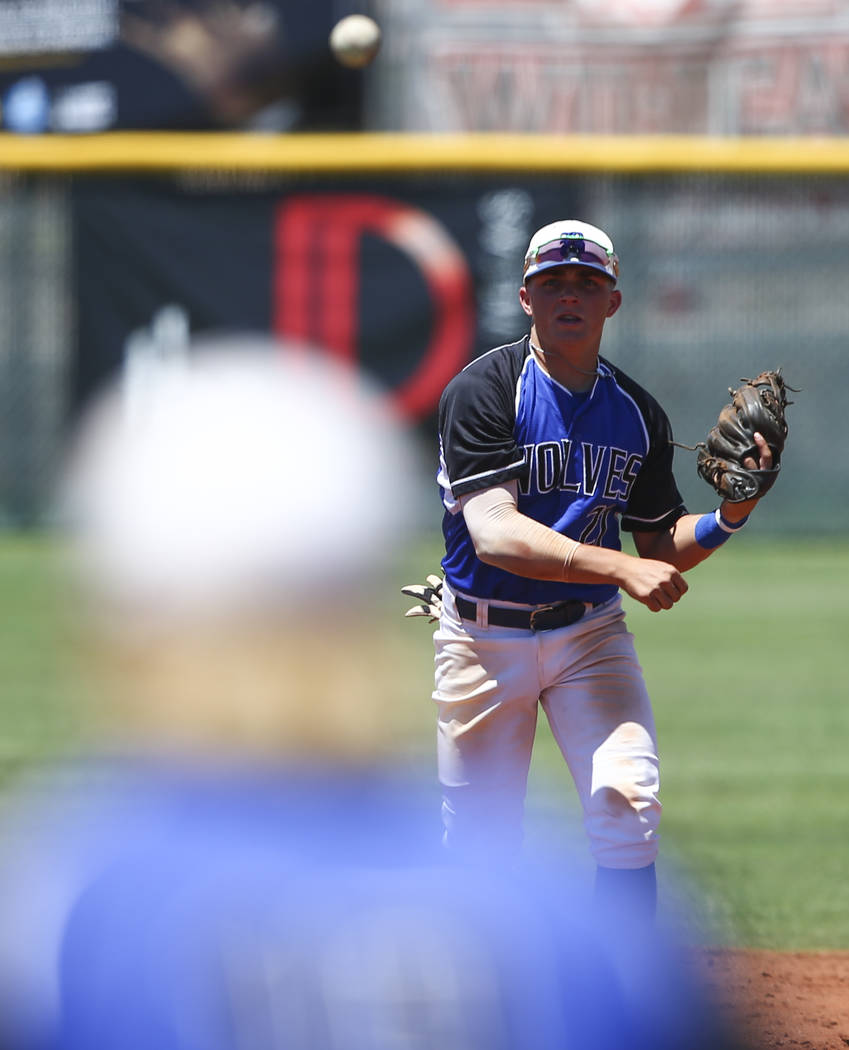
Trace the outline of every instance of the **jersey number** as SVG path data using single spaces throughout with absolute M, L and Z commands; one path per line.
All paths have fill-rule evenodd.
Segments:
M 595 508 L 590 512 L 588 522 L 579 538 L 579 542 L 592 545 L 601 545 L 604 537 L 607 533 L 610 517 L 615 511 L 615 507 L 608 505 L 603 505 Z

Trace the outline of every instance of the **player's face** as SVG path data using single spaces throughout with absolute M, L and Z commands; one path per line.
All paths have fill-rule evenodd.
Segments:
M 553 267 L 531 277 L 520 289 L 520 302 L 527 315 L 532 319 L 536 335 L 542 349 L 553 349 L 560 345 L 577 343 L 598 346 L 605 321 L 616 312 L 621 302 L 621 293 L 615 288 L 611 279 L 599 271 L 581 265 L 566 265 Z

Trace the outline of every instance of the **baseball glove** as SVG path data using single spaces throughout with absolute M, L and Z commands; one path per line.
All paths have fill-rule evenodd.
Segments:
M 401 588 L 401 593 L 417 599 L 418 603 L 405 612 L 405 617 L 427 616 L 430 623 L 439 620 L 442 609 L 442 592 L 443 580 L 439 575 L 431 574 L 426 577 L 426 583 L 421 585 L 408 585 Z
M 739 502 L 763 496 L 773 485 L 780 470 L 780 462 L 788 432 L 785 414 L 788 390 L 795 390 L 786 384 L 779 370 L 765 371 L 752 379 L 741 379 L 741 386 L 736 389 L 728 388 L 732 400 L 720 410 L 717 424 L 709 431 L 706 441 L 696 444 L 698 474 L 729 502 Z M 772 451 L 772 467 L 767 470 L 745 465 L 747 458 L 759 465 L 760 455 L 753 436 L 757 431 L 761 434 Z

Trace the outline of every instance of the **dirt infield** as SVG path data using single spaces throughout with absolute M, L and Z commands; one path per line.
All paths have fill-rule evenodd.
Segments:
M 707 983 L 718 1000 L 736 1020 L 745 1043 L 752 1050 L 765 1050 L 801 1048 L 805 1050 L 845 1050 L 849 1045 L 849 953 L 786 953 L 757 950 L 717 950 L 706 951 L 704 960 Z

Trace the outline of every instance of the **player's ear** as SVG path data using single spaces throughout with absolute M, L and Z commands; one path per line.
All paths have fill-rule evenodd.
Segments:
M 527 316 L 532 317 L 532 308 L 526 286 L 522 284 L 519 289 L 519 300 L 523 310 Z
M 610 300 L 606 316 L 609 318 L 615 314 L 621 305 L 622 299 L 622 292 L 615 288 L 611 293 Z

